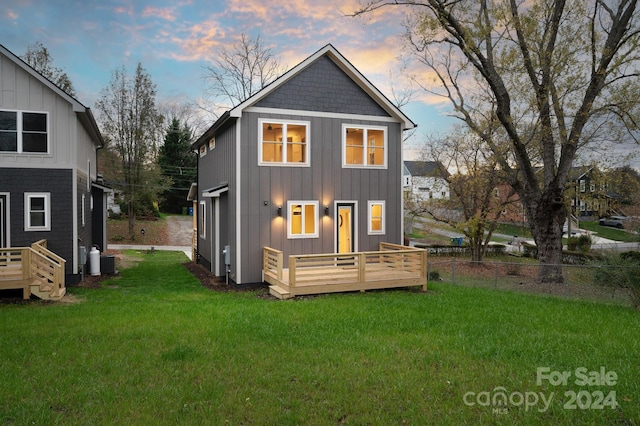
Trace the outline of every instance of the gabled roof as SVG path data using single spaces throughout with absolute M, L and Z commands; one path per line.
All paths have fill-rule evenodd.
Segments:
M 390 116 L 395 118 L 403 124 L 403 129 L 411 129 L 416 127 L 416 124 L 412 121 L 381 92 L 342 55 L 337 50 L 334 46 L 328 44 L 307 58 L 252 96 L 223 114 L 191 147 L 195 149 L 213 136 L 216 130 L 222 127 L 229 121 L 241 117 L 244 110 L 254 105 L 274 91 L 289 81 L 308 67 L 321 57 L 325 56 L 329 58 L 359 86 L 362 90 L 382 107 Z
M 81 123 L 85 128 L 93 140 L 100 146 L 104 146 L 104 141 L 91 110 L 85 106 L 54 83 L 33 68 L 19 57 L 0 44 L 0 53 L 7 57 L 19 67 L 36 79 L 59 96 L 71 104 L 74 112 Z
M 412 176 L 431 177 L 440 177 L 444 178 L 449 176 L 448 172 L 441 162 L 437 161 L 405 161 L 404 163 L 409 172 Z

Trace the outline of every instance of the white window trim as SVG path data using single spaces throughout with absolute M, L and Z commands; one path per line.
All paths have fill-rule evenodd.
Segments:
M 310 162 L 311 149 L 310 140 L 310 121 L 288 120 L 261 118 L 258 121 L 258 166 L 285 167 L 310 167 Z M 305 135 L 306 155 L 305 162 L 286 162 L 286 141 L 283 141 L 283 162 L 266 162 L 262 161 L 263 155 L 262 156 L 263 144 L 263 123 L 279 124 L 283 126 L 283 134 L 284 132 L 284 127 L 289 124 L 298 125 L 305 125 Z
M 342 126 L 341 138 L 342 150 L 342 167 L 347 168 L 383 169 L 388 169 L 388 128 L 384 126 L 367 125 L 343 123 Z M 362 129 L 366 132 L 363 136 L 364 140 L 363 139 L 364 144 L 362 164 L 349 164 L 345 161 L 347 157 L 346 152 L 346 132 L 347 128 L 355 128 Z M 366 158 L 369 148 L 366 133 L 369 130 L 379 130 L 383 131 L 383 144 L 384 150 L 383 165 L 370 165 L 366 163 Z
M 198 222 L 200 230 L 200 236 L 202 239 L 206 239 L 206 202 L 202 200 L 199 204 L 201 208 L 199 209 L 198 214 Z
M 385 224 L 386 220 L 386 209 L 384 200 L 372 200 L 368 202 L 368 222 L 367 226 L 369 235 L 382 235 L 386 234 L 386 228 Z M 381 230 L 372 230 L 372 206 L 378 204 L 382 206 Z
M 25 228 L 25 232 L 36 231 L 51 231 L 51 214 L 50 193 L 46 193 L 24 193 Z M 44 198 L 45 226 L 31 226 L 30 198 Z
M 319 228 L 320 224 L 319 215 L 319 201 L 308 201 L 295 200 L 287 202 L 286 219 L 288 219 L 287 228 L 287 235 L 288 239 L 296 239 L 315 238 L 319 238 Z M 303 230 L 303 234 L 292 234 L 291 229 L 292 221 L 290 215 L 292 205 L 302 205 L 302 212 L 303 216 L 302 218 Z M 304 221 L 305 207 L 308 205 L 313 205 L 315 209 L 315 228 L 314 226 L 315 232 L 312 234 L 304 234 L 304 227 L 305 219 Z
M 85 201 L 85 194 L 82 194 L 81 201 L 81 224 L 84 228 L 86 222 L 85 221 L 85 206 L 86 208 Z
M 206 144 L 204 145 L 202 145 L 199 149 L 199 156 L 200 158 L 204 157 L 207 153 L 207 148 Z
M 49 155 L 51 150 L 51 140 L 50 119 L 50 115 L 48 111 L 15 110 L 2 108 L 0 111 L 9 112 L 15 112 L 17 121 L 16 125 L 17 139 L 17 151 L 0 151 L 0 155 L 13 153 L 15 154 L 38 155 Z M 23 152 L 23 113 L 29 113 L 42 114 L 46 116 L 47 152 Z
M 215 149 L 215 137 L 213 137 L 209 140 L 208 145 L 209 152 L 210 151 L 214 149 Z

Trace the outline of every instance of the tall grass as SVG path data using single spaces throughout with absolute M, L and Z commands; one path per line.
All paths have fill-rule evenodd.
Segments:
M 141 261 L 98 289 L 70 288 L 77 303 L 36 303 L 0 307 L 0 420 L 4 424 L 476 424 L 591 424 L 640 422 L 640 366 L 640 315 L 631 309 L 435 283 L 427 293 L 405 290 L 330 295 L 283 301 L 260 297 L 260 292 L 215 293 L 204 289 L 179 262 L 186 260 L 181 254 L 157 252 L 137 255 Z M 490 406 L 464 404 L 465 394 L 491 392 L 500 385 L 510 393 L 532 391 L 557 395 L 547 411 L 513 405 L 499 411 Z M 565 386 L 536 385 L 537 367 L 573 372 L 581 366 L 593 372 L 602 366 L 620 377 L 615 386 L 578 387 L 573 379 Z M 564 391 L 615 391 L 619 408 L 565 410 Z

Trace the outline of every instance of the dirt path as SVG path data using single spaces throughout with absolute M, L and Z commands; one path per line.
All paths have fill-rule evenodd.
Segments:
M 193 232 L 193 220 L 192 216 L 169 216 L 166 218 L 167 230 L 167 240 L 166 245 L 179 246 L 190 246 L 192 242 Z

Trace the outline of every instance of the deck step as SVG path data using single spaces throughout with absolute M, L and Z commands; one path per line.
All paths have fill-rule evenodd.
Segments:
M 60 300 L 66 293 L 66 288 L 64 287 L 59 290 L 57 296 L 52 295 L 53 286 L 49 283 L 43 283 L 36 279 L 31 282 L 31 294 L 43 300 Z
M 287 299 L 291 297 L 291 295 L 289 291 L 279 286 L 275 285 L 271 285 L 270 287 L 269 285 L 269 290 L 270 294 L 280 299 Z

